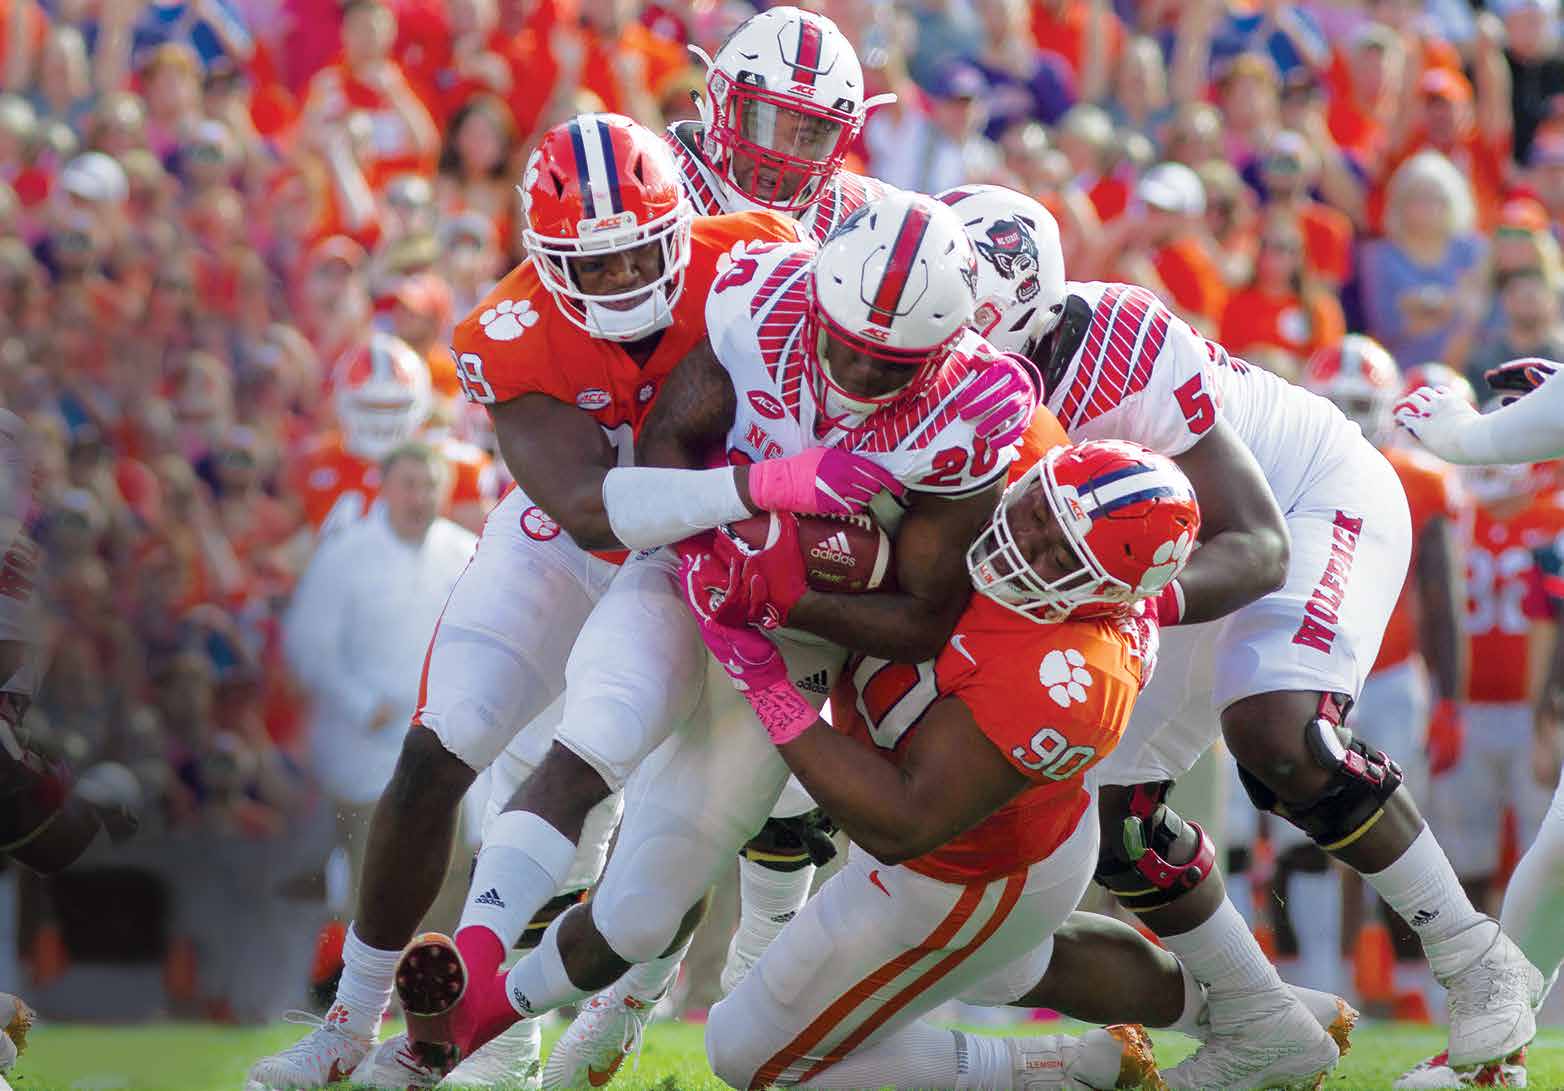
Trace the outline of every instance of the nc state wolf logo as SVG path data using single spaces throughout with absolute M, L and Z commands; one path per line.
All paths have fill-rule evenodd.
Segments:
M 987 241 L 976 241 L 976 249 L 1005 279 L 1021 281 L 1016 290 L 1017 301 L 1024 303 L 1034 298 L 1040 289 L 1037 277 L 1039 256 L 1033 233 L 1035 225 L 1021 216 L 996 220 L 986 231 Z

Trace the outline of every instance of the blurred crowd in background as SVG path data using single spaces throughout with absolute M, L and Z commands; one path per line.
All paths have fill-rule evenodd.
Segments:
M 0 0 L 0 401 L 30 425 L 35 499 L 27 524 L 46 554 L 52 661 L 28 727 L 79 768 L 110 760 L 132 770 L 146 801 L 143 832 L 194 830 L 244 840 L 279 839 L 321 793 L 307 700 L 285 654 L 289 598 L 322 535 L 372 497 L 387 438 L 355 436 L 354 399 L 381 381 L 418 399 L 419 437 L 445 461 L 446 515 L 474 531 L 504 484 L 481 414 L 467 408 L 446 345 L 450 328 L 521 255 L 514 186 L 532 141 L 548 126 L 579 110 L 619 110 L 654 128 L 694 114 L 705 73 L 687 45 L 711 52 L 755 7 L 737 0 Z M 894 90 L 899 102 L 872 113 L 848 166 L 927 193 L 964 181 L 1000 182 L 1039 198 L 1060 220 L 1069 277 L 1143 283 L 1233 353 L 1288 376 L 1351 329 L 1377 337 L 1406 369 L 1438 360 L 1471 377 L 1515 355 L 1564 356 L 1564 44 L 1558 0 L 1229 0 L 813 0 L 859 49 L 872 93 Z

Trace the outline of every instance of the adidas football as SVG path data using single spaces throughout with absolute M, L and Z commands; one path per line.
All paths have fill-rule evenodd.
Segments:
M 797 515 L 799 543 L 804 556 L 807 581 L 810 587 L 820 591 L 854 593 L 893 588 L 894 582 L 891 542 L 885 531 L 869 515 L 839 516 Z M 752 548 L 760 548 L 765 544 L 770 527 L 770 514 L 762 513 L 731 524 L 728 529 Z

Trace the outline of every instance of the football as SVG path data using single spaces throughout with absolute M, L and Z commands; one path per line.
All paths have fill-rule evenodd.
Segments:
M 885 531 L 868 515 L 845 516 L 797 515 L 799 543 L 804 556 L 807 582 L 813 590 L 833 592 L 856 593 L 893 588 L 894 572 L 891 565 L 891 542 Z M 762 513 L 729 525 L 728 530 L 752 548 L 764 547 L 770 530 L 770 513 Z

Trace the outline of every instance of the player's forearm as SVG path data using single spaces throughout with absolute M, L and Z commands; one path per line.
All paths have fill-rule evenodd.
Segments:
M 657 467 L 619 467 L 605 474 L 599 494 L 603 528 L 611 539 L 630 548 L 643 549 L 667 545 L 753 514 L 736 470 L 725 466 L 714 469 L 669 469 Z
M 1183 623 L 1196 623 L 1220 618 L 1275 591 L 1285 580 L 1289 549 L 1286 535 L 1268 528 L 1249 531 L 1230 531 L 1216 534 L 1194 551 L 1178 580 L 1184 599 Z
M 1418 429 L 1417 436 L 1429 450 L 1450 462 L 1461 464 L 1505 464 L 1541 461 L 1564 456 L 1564 371 L 1548 377 L 1540 386 L 1511 404 L 1486 415 L 1465 418 L 1449 430 Z
M 972 592 L 963 580 L 963 585 L 947 595 L 924 597 L 901 591 L 878 591 L 860 594 L 807 591 L 788 612 L 787 627 L 808 632 L 854 651 L 895 662 L 920 663 L 936 658 L 953 632 L 956 623 Z
M 778 747 L 778 751 L 811 796 L 852 842 L 885 864 L 897 864 L 931 850 L 941 842 L 925 829 L 929 822 L 927 809 L 913 794 L 908 776 L 870 747 L 840 733 L 821 721 L 791 742 Z

